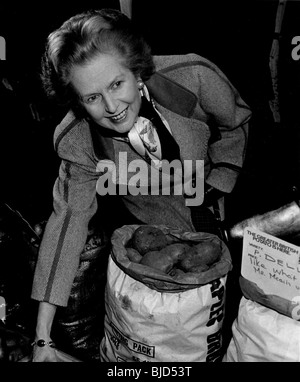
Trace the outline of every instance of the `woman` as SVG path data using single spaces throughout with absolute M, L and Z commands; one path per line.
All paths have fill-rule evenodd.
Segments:
M 133 223 L 165 225 L 190 231 L 200 230 L 191 214 L 193 202 L 182 192 L 161 193 L 164 186 L 160 177 L 149 194 L 149 187 L 139 187 L 145 180 L 152 181 L 151 170 L 160 175 L 163 161 L 204 161 L 206 188 L 211 195 L 231 192 L 244 159 L 250 110 L 222 72 L 212 63 L 198 55 L 152 57 L 150 49 L 126 16 L 115 10 L 103 9 L 74 16 L 49 36 L 43 67 L 43 80 L 49 94 L 68 102 L 70 110 L 55 132 L 54 139 L 55 148 L 61 159 L 59 174 L 54 187 L 54 210 L 47 224 L 40 249 L 33 285 L 32 298 L 40 301 L 33 355 L 33 361 L 57 361 L 51 338 L 51 329 L 57 306 L 66 306 L 79 261 L 79 257 L 86 241 L 89 222 L 96 212 L 105 227 L 111 232 L 120 225 Z M 132 164 L 141 166 L 136 184 L 129 183 L 135 179 L 129 169 Z M 171 183 L 174 189 L 176 175 L 165 178 Z M 122 204 L 116 204 L 117 194 L 121 196 Z M 205 206 L 211 204 L 205 196 Z

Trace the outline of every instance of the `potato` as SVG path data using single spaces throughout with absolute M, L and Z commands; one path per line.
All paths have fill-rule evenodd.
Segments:
M 194 266 L 189 269 L 189 272 L 193 273 L 197 273 L 198 274 L 202 272 L 206 271 L 210 268 L 208 267 L 210 266 L 203 264 L 202 265 Z
M 185 254 L 184 258 L 179 262 L 179 268 L 180 268 L 187 272 L 191 272 L 192 269 L 196 267 L 200 267 L 204 266 L 204 268 L 209 267 L 219 259 L 221 255 L 221 247 L 219 242 L 207 241 L 208 242 L 203 242 L 192 246 L 189 251 Z M 201 269 L 198 268 L 197 272 Z
M 146 225 L 140 227 L 136 229 L 132 236 L 131 240 L 131 244 L 132 248 L 136 249 L 143 257 L 147 252 L 160 250 L 168 244 L 167 238 L 163 231 L 155 227 Z
M 145 254 L 142 258 L 140 262 L 142 264 L 147 265 L 153 268 L 161 270 L 166 273 L 169 273 L 178 262 L 179 260 L 183 258 L 185 254 L 191 248 L 186 244 L 181 244 L 171 244 L 163 248 L 159 251 L 150 251 Z
M 160 253 L 161 252 L 163 256 L 168 256 L 173 262 L 175 264 L 184 257 L 185 253 L 190 250 L 190 246 L 186 244 L 178 243 L 176 244 L 171 244 L 162 249 L 161 249 Z
M 139 263 L 142 258 L 142 256 L 138 251 L 133 248 L 130 247 L 126 249 L 127 251 L 127 255 L 130 261 L 137 263 Z
M 194 246 L 194 247 L 201 258 L 204 264 L 209 265 L 210 265 L 218 261 L 222 253 L 222 250 L 221 245 L 219 241 L 207 241 L 205 242 L 199 243 Z
M 198 255 L 196 249 L 192 247 L 179 262 L 178 265 L 179 268 L 186 272 L 190 272 L 189 271 L 192 267 L 200 265 L 202 262 L 201 258 Z
M 172 259 L 168 256 L 166 256 L 162 255 L 161 251 L 148 251 L 142 258 L 140 262 L 140 264 L 141 264 L 163 271 L 161 272 L 169 273 L 173 267 L 173 263 Z

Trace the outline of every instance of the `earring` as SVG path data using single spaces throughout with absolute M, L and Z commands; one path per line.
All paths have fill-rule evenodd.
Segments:
M 144 85 L 143 81 L 141 80 L 140 79 L 137 83 L 138 85 L 138 89 L 141 90 L 143 89 Z

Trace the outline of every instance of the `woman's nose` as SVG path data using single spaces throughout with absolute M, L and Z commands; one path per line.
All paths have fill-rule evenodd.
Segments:
M 118 105 L 117 101 L 110 95 L 106 95 L 104 100 L 105 102 L 105 111 L 110 114 L 114 114 L 116 112 Z

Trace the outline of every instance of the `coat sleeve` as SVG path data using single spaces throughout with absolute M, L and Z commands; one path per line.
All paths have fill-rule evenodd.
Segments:
M 80 255 L 84 247 L 86 241 L 88 230 L 88 224 L 91 218 L 95 213 L 97 208 L 96 189 L 97 176 L 93 162 L 89 160 L 89 156 L 85 154 L 81 148 L 74 146 L 69 146 L 62 149 L 58 148 L 58 153 L 62 160 L 59 170 L 59 174 L 53 189 L 53 211 L 47 223 L 40 248 L 34 276 L 32 292 L 31 297 L 39 301 L 45 301 L 60 306 L 67 306 L 67 304 L 71 289 L 79 263 Z
M 210 185 L 224 192 L 229 193 L 233 190 L 238 176 L 243 166 L 247 147 L 249 121 L 251 117 L 251 111 L 248 105 L 243 101 L 238 92 L 222 72 L 216 68 L 204 67 L 199 75 L 200 85 L 198 94 L 200 106 L 206 115 L 210 126 L 218 132 L 219 138 L 208 145 L 208 158 L 210 162 L 210 171 L 207 177 L 206 182 Z

